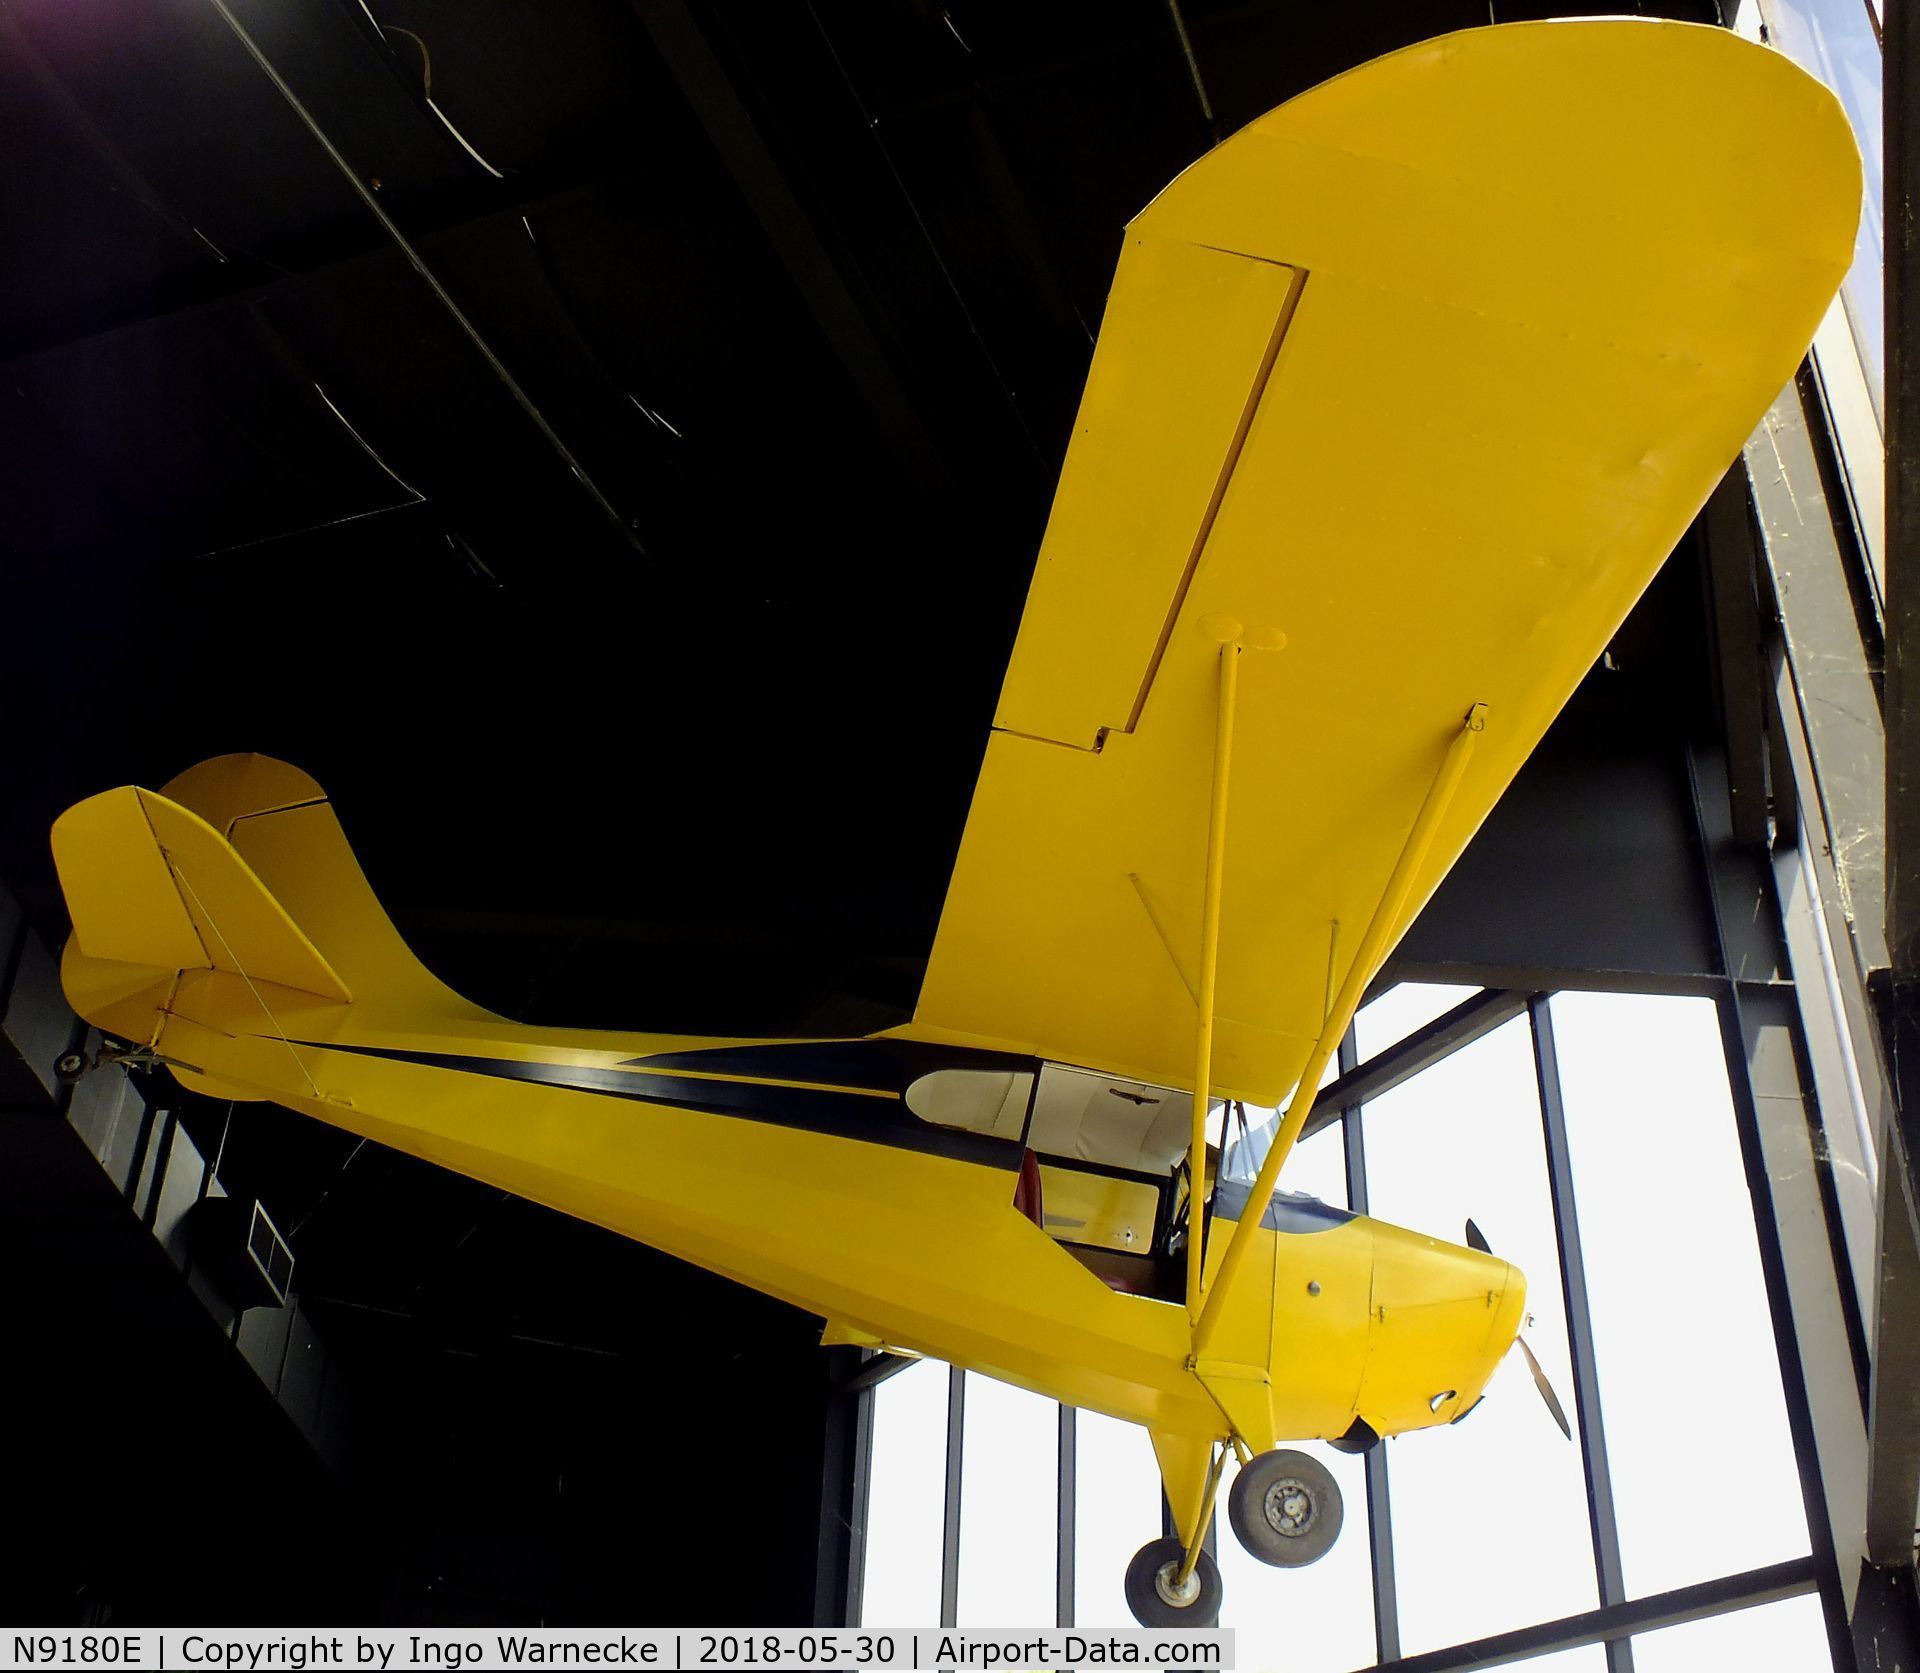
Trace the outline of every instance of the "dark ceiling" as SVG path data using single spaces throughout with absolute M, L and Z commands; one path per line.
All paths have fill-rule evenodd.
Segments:
M 511 387 L 398 247 L 209 0 L 0 2 L 1 197 L 0 560 L 12 687 L 0 866 L 57 934 L 44 830 L 70 799 L 128 779 L 154 784 L 208 753 L 253 749 L 293 759 L 328 785 L 381 893 L 428 959 L 482 1002 L 538 1020 L 722 1032 L 841 1030 L 882 1023 L 912 1002 L 1126 218 L 1215 139 L 1294 92 L 1383 50 L 1488 18 L 1476 0 L 1356 8 L 1183 4 L 1191 65 L 1166 0 L 702 6 L 663 0 L 478 5 L 457 0 L 237 0 L 234 14 L 512 380 Z
M 455 987 L 531 1020 L 711 1032 L 857 1031 L 911 1007 L 1126 218 L 1211 143 L 1303 87 L 1400 44 L 1488 21 L 1482 0 L 1400 0 L 1364 8 L 1292 0 L 225 0 L 334 150 L 337 163 L 210 0 L 0 0 L 0 641 L 11 700 L 0 718 L 0 869 L 56 941 L 64 929 L 44 834 L 55 813 L 91 791 L 253 749 L 289 758 L 329 787 L 376 886 L 415 945 Z M 741 1495 L 785 1532 L 764 1547 L 764 1591 L 720 1618 L 789 1619 L 806 1593 L 820 1382 L 808 1322 L 650 1253 L 262 1107 L 237 1130 L 225 1160 L 239 1188 L 258 1191 L 297 1234 L 304 1290 L 344 1369 L 377 1414 L 361 1516 L 391 1527 L 413 1514 L 397 1618 L 656 1618 L 633 1590 L 633 1566 L 702 1492 L 711 1500 L 690 1526 L 719 1538 Z M 1696 565 L 1672 564 L 1561 727 L 1561 744 L 1714 725 Z M 714 1431 L 758 1427 L 780 1450 L 777 1470 Z M 662 1459 L 699 1433 L 725 1465 Z M 611 1545 L 598 1536 L 624 1494 L 633 1524 Z

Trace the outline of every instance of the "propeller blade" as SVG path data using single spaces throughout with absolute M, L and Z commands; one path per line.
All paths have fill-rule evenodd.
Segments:
M 1491 1246 L 1473 1219 L 1468 1218 L 1465 1225 L 1465 1239 L 1468 1246 L 1485 1254 L 1492 1254 Z
M 1516 1336 L 1516 1344 L 1525 1356 L 1536 1385 L 1545 1403 L 1564 1436 L 1571 1442 L 1570 1425 L 1561 1403 L 1537 1358 L 1524 1336 Z

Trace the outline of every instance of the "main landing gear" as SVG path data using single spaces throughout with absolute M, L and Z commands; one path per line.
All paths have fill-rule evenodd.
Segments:
M 1274 1450 L 1253 1457 L 1244 1463 L 1229 1494 L 1228 1519 L 1240 1544 L 1256 1559 L 1277 1567 L 1301 1568 L 1323 1557 L 1336 1542 L 1344 1518 L 1341 1492 L 1332 1474 L 1316 1458 L 1295 1450 Z M 1139 1624 L 1149 1628 L 1214 1626 L 1218 1623 L 1224 1588 L 1216 1563 L 1203 1548 L 1189 1552 L 1178 1537 L 1163 1537 L 1143 1546 L 1128 1565 L 1124 1595 Z M 1196 1540 L 1204 1543 L 1225 1450 L 1221 1451 L 1211 1472 Z
M 1300 1567 L 1313 1563 L 1332 1549 L 1344 1520 L 1341 1494 L 1333 1475 L 1316 1459 L 1299 1451 L 1277 1450 L 1258 1455 L 1242 1468 L 1229 1493 L 1228 1517 L 1240 1545 L 1259 1560 L 1278 1567 Z
M 1134 1555 L 1126 1570 L 1124 1586 L 1127 1603 L 1142 1627 L 1209 1627 L 1217 1624 L 1224 1592 L 1223 1583 L 1213 1558 L 1202 1548 L 1183 1582 L 1181 1578 L 1186 1553 L 1179 1538 L 1170 1536 L 1150 1541 Z

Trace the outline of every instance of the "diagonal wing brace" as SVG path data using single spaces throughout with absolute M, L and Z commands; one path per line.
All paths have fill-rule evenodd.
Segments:
M 1454 737 L 1417 816 L 1341 988 L 1299 1078 L 1289 1106 L 1262 1165 L 1193 1330 L 1193 1359 L 1202 1359 L 1253 1239 L 1247 1233 L 1261 1223 L 1282 1166 L 1310 1114 L 1325 1067 L 1353 1018 L 1368 985 L 1404 929 L 1411 893 L 1436 827 L 1451 802 L 1486 722 L 1487 706 L 1476 703 Z M 1196 1094 L 1196 1109 L 1204 1115 L 1204 1080 Z M 1196 1124 L 1196 1155 L 1202 1155 L 1203 1135 Z M 1203 1031 L 1209 1018 L 1203 1004 Z M 1209 863 L 1210 894 L 1214 867 Z

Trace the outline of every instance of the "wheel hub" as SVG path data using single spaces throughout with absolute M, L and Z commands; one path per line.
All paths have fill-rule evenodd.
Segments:
M 1183 1585 L 1179 1579 L 1181 1561 L 1176 1559 L 1161 1566 L 1155 1574 L 1155 1589 L 1161 1600 L 1172 1608 L 1188 1608 L 1198 1599 L 1201 1589 L 1201 1581 L 1197 1569 L 1188 1575 Z
M 1263 1508 L 1266 1520 L 1275 1532 L 1290 1538 L 1304 1536 L 1317 1520 L 1317 1507 L 1310 1489 L 1297 1479 L 1284 1478 L 1274 1482 L 1264 1495 Z

